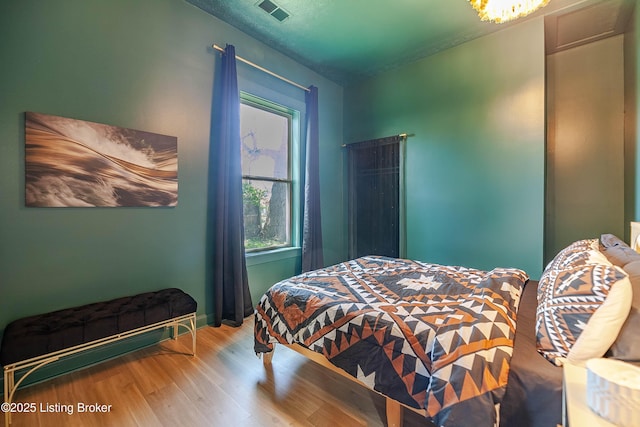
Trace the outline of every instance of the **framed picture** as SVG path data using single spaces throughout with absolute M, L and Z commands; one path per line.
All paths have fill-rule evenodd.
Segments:
M 25 201 L 27 207 L 165 207 L 176 206 L 178 185 L 177 174 L 177 137 L 163 135 L 91 122 L 32 112 L 27 112 L 25 119 Z

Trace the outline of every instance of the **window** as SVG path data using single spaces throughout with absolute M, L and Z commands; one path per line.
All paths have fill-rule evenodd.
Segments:
M 294 202 L 293 158 L 295 142 L 293 129 L 296 116 L 294 111 L 268 101 L 243 93 L 241 93 L 240 120 L 242 152 L 243 198 L 245 245 L 247 252 L 293 246 L 295 241 L 293 230 L 296 221 L 292 221 Z

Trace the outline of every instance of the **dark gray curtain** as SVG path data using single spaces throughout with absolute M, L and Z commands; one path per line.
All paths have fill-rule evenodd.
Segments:
M 212 241 L 211 280 L 214 302 L 214 325 L 219 327 L 224 319 L 235 325 L 242 324 L 243 318 L 252 314 L 253 310 L 247 275 L 244 241 L 240 129 L 240 104 L 237 80 L 235 50 L 232 45 L 227 45 L 221 59 L 221 66 L 217 74 L 212 105 L 211 138 L 209 162 L 208 222 L 208 228 Z
M 309 271 L 324 267 L 321 222 L 319 168 L 319 138 L 318 115 L 318 89 L 314 86 L 310 86 L 306 96 L 306 149 L 303 228 L 302 237 L 302 272 Z
M 392 257 L 400 257 L 400 176 L 401 136 L 394 136 L 349 144 L 347 145 L 348 161 L 349 231 L 349 258 L 355 258 L 367 255 L 382 255 Z

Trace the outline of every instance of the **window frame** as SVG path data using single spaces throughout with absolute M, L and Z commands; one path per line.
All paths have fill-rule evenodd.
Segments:
M 246 254 L 250 256 L 254 255 L 284 251 L 298 248 L 300 240 L 300 166 L 300 113 L 296 110 L 267 99 L 256 96 L 246 92 L 240 91 L 240 103 L 255 108 L 281 116 L 286 118 L 288 123 L 287 172 L 287 179 L 254 175 L 245 175 L 242 170 L 242 183 L 248 180 L 288 184 L 288 204 L 287 211 L 289 226 L 287 231 L 288 241 L 281 245 L 273 245 L 260 248 L 245 249 Z

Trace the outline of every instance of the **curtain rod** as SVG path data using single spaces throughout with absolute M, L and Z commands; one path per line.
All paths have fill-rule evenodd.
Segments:
M 401 133 L 401 134 L 389 136 L 388 137 L 378 138 L 372 140 L 362 141 L 361 142 L 366 142 L 380 140 L 391 138 L 397 138 L 406 140 L 409 137 L 415 136 L 415 134 L 413 134 Z M 361 143 L 359 142 L 355 142 L 357 143 L 343 144 L 342 143 L 341 147 L 344 148 L 350 145 Z
M 249 65 L 272 76 L 308 92 L 310 92 L 310 89 L 290 80 L 271 71 L 254 63 L 243 58 L 237 55 L 236 54 L 236 59 Z M 225 49 L 213 43 L 212 47 L 216 50 L 221 52 L 225 52 Z

